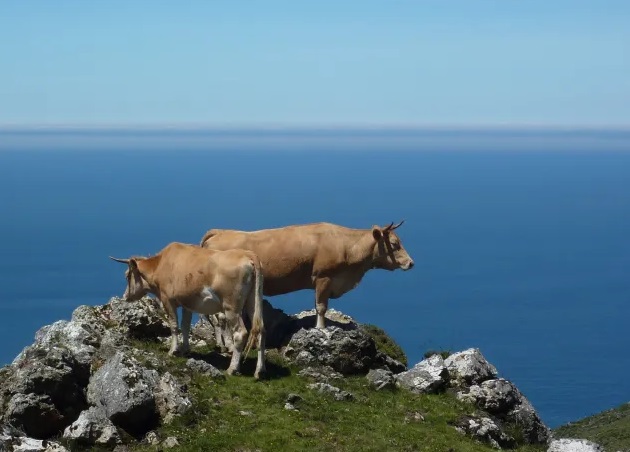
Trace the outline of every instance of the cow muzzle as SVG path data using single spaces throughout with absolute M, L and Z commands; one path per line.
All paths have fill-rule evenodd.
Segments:
M 400 267 L 405 271 L 409 270 L 415 266 L 413 265 L 415 265 L 413 260 L 410 260 L 405 264 Z

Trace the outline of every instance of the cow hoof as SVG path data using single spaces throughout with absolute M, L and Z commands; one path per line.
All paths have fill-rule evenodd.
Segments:
M 231 369 L 227 369 L 226 371 L 227 375 L 232 376 L 239 376 L 240 374 L 241 373 L 237 370 Z
M 264 371 L 259 371 L 255 372 L 254 377 L 256 380 L 260 380 L 264 379 L 266 375 L 266 371 L 262 370 Z

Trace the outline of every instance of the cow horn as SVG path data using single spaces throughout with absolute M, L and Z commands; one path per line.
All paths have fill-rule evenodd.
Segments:
M 383 227 L 383 231 L 387 231 L 391 230 L 394 223 L 392 221 L 389 225 L 384 228 Z
M 129 263 L 129 259 L 125 259 L 115 258 L 111 256 L 109 256 L 109 258 L 117 262 L 118 262 L 122 263 L 127 264 Z
M 402 221 L 395 226 L 392 227 L 392 230 L 394 230 L 398 228 L 403 224 L 405 220 L 403 219 Z

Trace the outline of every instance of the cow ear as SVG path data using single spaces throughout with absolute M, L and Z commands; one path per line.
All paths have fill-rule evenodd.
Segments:
M 129 267 L 133 270 L 137 269 L 137 260 L 134 258 L 130 258 L 129 261 Z
M 374 238 L 377 242 L 381 240 L 383 235 L 381 228 L 377 226 L 373 226 L 372 229 L 372 233 Z

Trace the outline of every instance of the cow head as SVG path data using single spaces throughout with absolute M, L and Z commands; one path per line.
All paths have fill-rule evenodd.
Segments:
M 373 259 L 373 267 L 392 271 L 399 268 L 405 271 L 410 269 L 414 266 L 414 262 L 403 247 L 401 242 L 394 230 L 401 226 L 404 220 L 394 226 L 393 222 L 384 228 L 374 225 L 371 232 L 376 243 L 375 245 Z
M 146 295 L 150 290 L 150 286 L 142 274 L 138 266 L 138 261 L 143 258 L 137 258 L 123 259 L 115 258 L 110 256 L 111 259 L 115 261 L 128 264 L 128 268 L 125 272 L 125 277 L 127 281 L 126 289 L 122 298 L 126 301 L 137 301 Z

